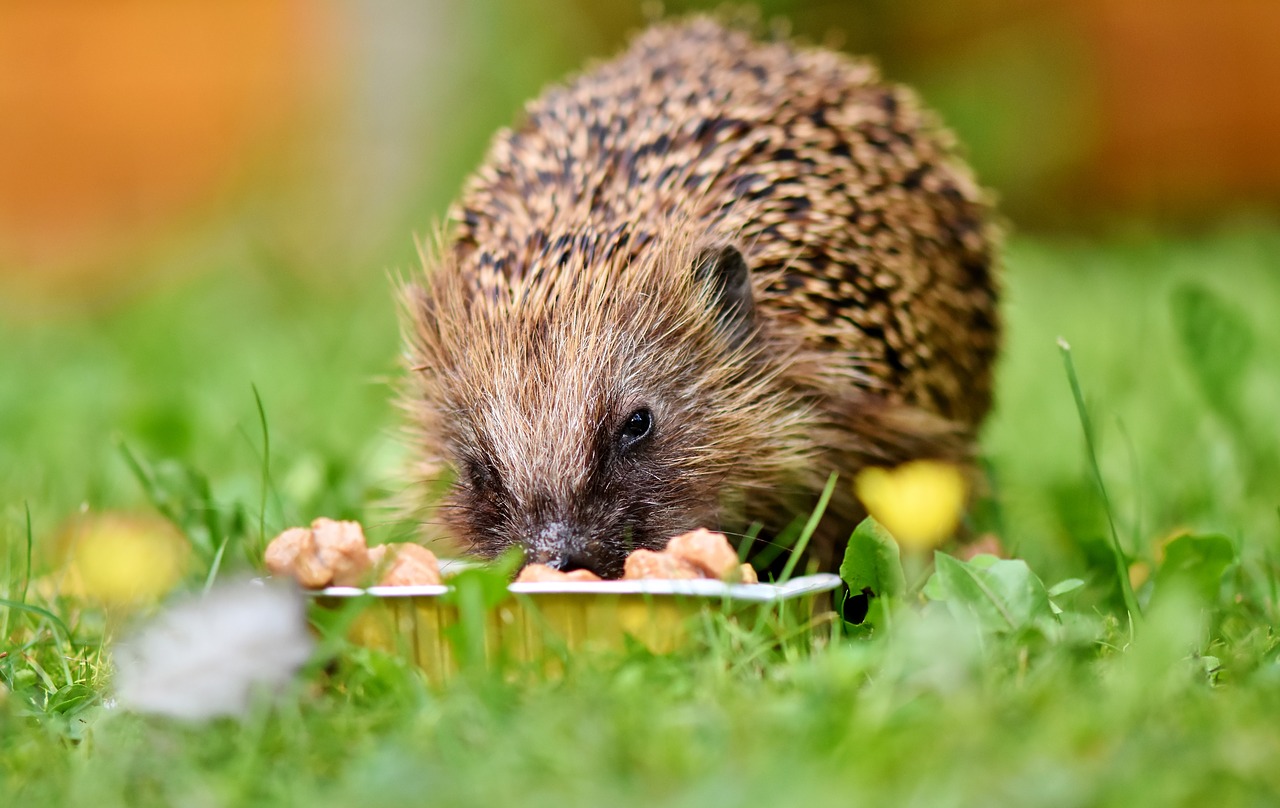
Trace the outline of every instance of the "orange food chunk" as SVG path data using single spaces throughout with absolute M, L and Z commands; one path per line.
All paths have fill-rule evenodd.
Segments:
M 548 582 L 552 583 L 571 582 L 590 582 L 601 581 L 601 578 L 589 570 L 581 569 L 564 572 L 542 564 L 529 564 L 522 569 L 516 579 L 516 583 L 533 583 Z
M 272 575 L 293 577 L 305 588 L 321 588 L 331 585 L 349 586 L 361 583 L 371 566 L 367 545 L 360 525 L 355 522 L 317 518 L 309 528 L 290 528 L 279 535 L 268 545 L 265 555 L 266 564 Z
M 303 588 L 323 588 L 332 582 L 333 572 L 321 562 L 312 530 L 299 527 L 288 529 L 272 540 L 265 551 L 265 563 L 272 575 L 280 577 L 294 577 Z
M 333 571 L 333 584 L 339 586 L 354 586 L 363 583 L 371 566 L 367 544 L 360 523 L 352 521 L 338 521 L 325 518 L 313 520 L 312 528 L 321 561 Z
M 438 559 L 432 551 L 420 545 L 412 543 L 398 543 L 377 546 L 368 551 L 371 564 L 382 572 L 377 582 L 381 586 L 401 586 L 438 585 L 442 583 Z
M 724 534 L 702 528 L 671 538 L 665 551 L 691 564 L 700 570 L 705 577 L 727 580 L 738 576 L 740 564 L 737 553 Z
M 673 554 L 664 552 L 660 553 L 645 549 L 632 552 L 625 561 L 623 579 L 633 580 L 640 579 L 694 579 L 706 577 L 697 566 Z

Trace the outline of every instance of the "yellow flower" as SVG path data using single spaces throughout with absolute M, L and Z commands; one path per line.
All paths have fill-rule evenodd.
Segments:
M 190 553 L 189 544 L 169 523 L 155 519 L 113 515 L 98 515 L 76 523 L 62 538 L 66 572 L 61 587 L 63 594 L 75 595 L 106 603 L 116 604 L 153 600 L 167 593 L 181 578 L 186 570 Z
M 855 492 L 873 518 L 882 524 L 905 549 L 921 551 L 935 547 L 953 534 L 961 518 L 967 497 L 967 484 L 963 472 L 955 465 L 939 461 L 918 460 L 891 469 L 871 467 L 862 470 L 855 479 Z

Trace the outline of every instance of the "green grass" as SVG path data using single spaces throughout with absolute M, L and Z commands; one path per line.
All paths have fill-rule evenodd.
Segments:
M 37 577 L 51 569 L 51 548 L 63 525 L 81 510 L 168 513 L 203 552 L 188 585 L 199 588 L 222 543 L 221 574 L 248 565 L 265 533 L 321 515 L 361 518 L 380 539 L 397 532 L 381 504 L 398 490 L 396 419 L 390 400 L 398 350 L 392 296 L 382 276 L 313 282 L 256 258 L 101 311 L 29 311 L 0 302 L 0 536 L 7 550 L 0 565 L 0 805 L 508 804 L 1016 805 L 1270 804 L 1280 792 L 1280 645 L 1276 643 L 1279 479 L 1280 331 L 1270 325 L 1280 306 L 1280 231 L 1251 226 L 1192 239 L 1130 237 L 1103 244 L 1063 244 L 1017 237 L 1010 246 L 1007 277 L 1008 347 L 1000 369 L 999 404 L 983 437 L 992 490 L 971 518 L 973 531 L 994 531 L 1029 567 L 944 564 L 926 591 L 873 613 L 881 624 L 810 644 L 712 621 L 699 647 L 683 655 L 576 659 L 563 678 L 519 677 L 481 671 L 439 688 L 393 657 L 337 643 L 284 698 L 240 720 L 188 726 L 110 708 L 109 641 L 121 631 L 118 620 L 28 585 L 28 535 Z M 1136 590 L 1133 619 L 1124 605 L 1109 518 L 1122 556 L 1154 571 Z M 1056 338 L 1069 341 L 1097 457 L 1096 474 Z

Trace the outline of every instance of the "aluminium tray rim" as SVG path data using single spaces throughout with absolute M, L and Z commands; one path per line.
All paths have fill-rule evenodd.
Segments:
M 527 595 L 568 594 L 676 596 L 703 598 L 721 598 L 736 601 L 766 603 L 783 601 L 834 590 L 842 584 L 839 576 L 829 573 L 818 573 L 792 579 L 782 584 L 760 583 L 753 584 L 727 583 L 710 579 L 661 580 L 657 579 L 586 582 L 564 582 L 511 583 L 508 588 L 511 593 Z M 369 595 L 380 598 L 437 597 L 450 592 L 451 586 L 439 585 L 351 587 L 330 587 L 312 592 L 315 596 L 341 598 Z

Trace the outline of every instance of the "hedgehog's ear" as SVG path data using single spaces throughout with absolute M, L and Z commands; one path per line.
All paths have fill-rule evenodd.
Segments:
M 745 341 L 750 335 L 754 326 L 754 306 L 750 277 L 750 269 L 740 251 L 735 246 L 722 244 L 703 248 L 699 252 L 694 263 L 694 276 L 697 281 L 710 287 L 710 298 L 719 312 L 718 323 L 735 345 Z

